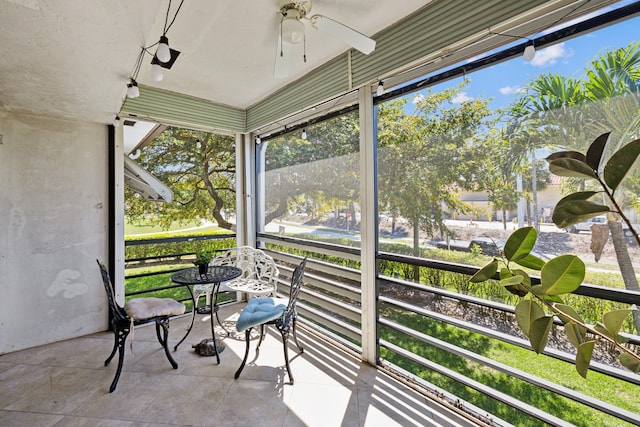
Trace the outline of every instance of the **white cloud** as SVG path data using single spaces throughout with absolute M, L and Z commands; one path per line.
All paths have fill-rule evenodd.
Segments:
M 501 87 L 499 90 L 501 94 L 506 95 L 519 94 L 527 92 L 525 91 L 527 90 L 523 87 L 517 86 L 514 87 L 510 86 L 504 86 L 506 87 Z
M 565 43 L 559 43 L 559 44 L 551 46 L 547 48 L 536 50 L 534 58 L 530 61 L 532 66 L 541 67 L 545 67 L 557 63 L 559 59 L 563 58 L 567 58 L 571 56 L 571 52 L 565 49 Z
M 469 97 L 466 92 L 462 92 L 452 98 L 451 102 L 455 104 L 458 104 L 463 103 L 463 102 L 472 100 L 474 98 Z
M 421 102 L 425 99 L 424 95 L 420 93 L 417 93 L 414 97 L 412 101 L 413 104 L 417 104 Z

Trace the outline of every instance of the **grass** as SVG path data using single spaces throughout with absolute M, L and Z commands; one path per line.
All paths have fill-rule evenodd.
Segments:
M 199 227 L 199 231 L 203 231 L 209 229 L 217 229 L 218 227 L 214 225 L 209 227 L 202 227 L 203 225 L 200 220 L 195 220 L 188 223 L 181 223 L 175 222 L 167 229 L 162 228 L 152 222 L 141 224 L 134 224 L 128 221 L 125 222 L 125 236 L 134 235 L 145 234 L 162 233 L 194 228 Z
M 596 372 L 589 372 L 586 380 L 579 376 L 572 365 L 549 357 L 535 354 L 528 350 L 495 340 L 414 314 L 388 310 L 386 314 L 396 322 L 407 325 L 426 334 L 457 345 L 494 360 L 548 380 L 633 412 L 640 413 L 640 387 Z M 383 327 L 381 331 L 382 338 L 473 379 L 519 399 L 546 412 L 579 426 L 628 426 L 628 423 L 508 375 L 423 343 L 396 331 Z M 502 419 L 516 425 L 544 425 L 540 421 L 461 384 L 409 361 L 387 350 L 383 350 L 380 355 L 407 370 Z

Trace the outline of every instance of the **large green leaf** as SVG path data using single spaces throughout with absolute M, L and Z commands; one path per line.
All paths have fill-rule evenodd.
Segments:
M 596 173 L 585 161 L 569 158 L 561 159 L 554 160 L 549 163 L 549 171 L 555 175 L 569 177 L 575 177 L 589 179 L 596 179 L 597 177 Z
M 603 153 L 607 143 L 610 133 L 611 132 L 607 132 L 597 137 L 591 144 L 587 152 L 586 157 L 586 161 L 589 166 L 593 169 L 598 171 Z
M 576 369 L 580 375 L 584 378 L 586 378 L 590 363 L 594 346 L 596 341 L 590 340 L 592 341 L 587 341 L 579 345 L 577 349 L 576 360 Z
M 536 270 L 538 271 L 541 270 L 545 263 L 545 261 L 531 254 L 527 254 L 525 257 L 514 260 L 518 265 Z
M 523 283 L 523 277 L 519 275 L 516 275 L 503 279 L 500 280 L 500 285 L 504 286 L 508 286 L 515 285 Z
M 523 227 L 511 234 L 504 247 L 504 255 L 507 260 L 514 261 L 525 257 L 530 253 L 534 246 L 537 239 L 537 231 L 532 227 Z
M 563 304 L 553 304 L 553 307 L 560 311 L 558 316 L 563 323 L 567 323 L 577 321 L 583 323 L 584 322 L 580 315 L 570 306 Z
M 561 159 L 573 159 L 587 163 L 587 157 L 583 153 L 576 151 L 561 151 L 550 154 L 545 160 L 550 163 L 553 161 Z
M 584 262 L 574 255 L 562 255 L 547 261 L 541 271 L 541 284 L 545 295 L 560 295 L 573 292 L 580 286 L 585 276 L 585 267 Z
M 572 345 L 577 349 L 584 341 L 586 330 L 585 328 L 573 322 L 570 322 L 565 324 L 564 328 L 566 337 Z
M 620 363 L 626 368 L 637 374 L 640 373 L 640 359 L 637 358 L 627 353 L 622 353 L 619 357 Z
M 552 216 L 552 220 L 555 225 L 560 228 L 564 228 L 610 211 L 609 207 L 586 200 L 574 200 L 565 198 L 556 204 Z
M 475 283 L 483 282 L 491 278 L 496 274 L 498 266 L 498 261 L 494 259 L 494 260 L 486 265 L 480 270 L 477 272 L 470 278 L 470 282 Z
M 603 176 L 605 182 L 612 191 L 616 190 L 624 178 L 631 169 L 640 154 L 640 139 L 637 139 L 628 143 L 615 153 L 613 155 L 607 163 L 604 169 Z
M 617 337 L 619 331 L 626 318 L 633 310 L 629 309 L 621 309 L 617 310 L 614 310 L 604 313 L 602 317 L 603 323 L 605 327 L 612 335 Z
M 516 319 L 519 326 L 525 335 L 529 336 L 532 323 L 538 319 L 545 316 L 543 309 L 534 301 L 527 299 L 521 301 L 516 305 L 515 310 Z
M 553 322 L 553 316 L 544 316 L 537 319 L 532 322 L 530 328 L 528 336 L 534 351 L 538 354 L 543 352 L 547 342 L 549 333 Z

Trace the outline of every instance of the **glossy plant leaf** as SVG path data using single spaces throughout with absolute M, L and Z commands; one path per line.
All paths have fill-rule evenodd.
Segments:
M 607 144 L 610 133 L 611 132 L 607 132 L 597 137 L 591 144 L 586 154 L 586 162 L 591 168 L 595 170 L 599 170 L 601 159 L 602 161 L 602 155 Z
M 604 326 L 613 336 L 618 337 L 618 333 L 626 318 L 633 310 L 629 309 L 619 309 L 610 311 L 603 314 L 602 318 Z
M 511 293 L 522 297 L 526 296 L 529 292 L 527 288 L 531 286 L 531 280 L 527 273 L 522 270 L 513 270 L 514 275 L 506 269 L 505 269 L 508 273 L 504 274 L 505 279 L 512 278 L 509 280 L 514 280 L 514 284 L 504 284 L 506 290 L 507 290 Z M 515 282 L 514 276 L 518 276 L 522 279 L 518 282 Z
M 470 282 L 475 283 L 483 282 L 490 279 L 497 273 L 498 266 L 498 262 L 495 258 L 493 261 L 487 264 L 470 278 Z
M 580 375 L 584 378 L 586 378 L 590 363 L 594 346 L 596 342 L 592 340 L 584 342 L 578 346 L 577 350 L 576 359 L 576 369 Z
M 543 309 L 534 301 L 527 299 L 521 301 L 516 305 L 515 310 L 516 319 L 519 326 L 525 335 L 529 336 L 532 323 L 538 319 L 545 316 Z
M 563 304 L 553 304 L 554 308 L 561 312 L 558 316 L 563 323 L 575 322 L 576 321 L 583 323 L 584 322 L 580 315 L 570 306 Z M 566 316 L 571 316 L 569 317 Z
M 603 173 L 603 177 L 606 184 L 612 191 L 616 190 L 626 175 L 630 172 L 640 153 L 640 139 L 637 139 L 628 143 L 615 153 L 612 156 L 606 164 Z
M 555 175 L 569 177 L 575 177 L 587 179 L 596 179 L 597 177 L 596 172 L 584 161 L 568 158 L 566 159 L 560 159 L 554 160 L 549 163 L 549 171 Z
M 504 286 L 508 286 L 522 284 L 523 282 L 523 277 L 519 275 L 516 275 L 503 279 L 500 280 L 500 285 Z
M 533 321 L 530 328 L 528 336 L 534 351 L 539 354 L 543 352 L 547 342 L 549 333 L 553 322 L 553 316 L 544 316 Z
M 535 270 L 540 271 L 544 265 L 545 261 L 531 254 L 527 254 L 525 257 L 514 260 L 514 262 L 521 266 Z
M 634 357 L 627 353 L 622 353 L 619 357 L 619 361 L 624 367 L 637 374 L 640 373 L 640 360 Z
M 580 286 L 585 276 L 585 267 L 584 262 L 574 255 L 562 255 L 547 261 L 541 271 L 541 283 L 544 295 L 560 295 L 573 292 Z
M 504 255 L 507 260 L 514 261 L 525 257 L 529 255 L 534 246 L 537 239 L 537 231 L 532 227 L 524 227 L 515 231 L 508 239 L 504 247 Z
M 556 160 L 565 159 L 573 159 L 587 163 L 587 157 L 583 153 L 576 151 L 561 151 L 550 154 L 545 160 L 549 163 Z
M 594 329 L 601 334 L 609 338 L 614 339 L 615 339 L 615 336 L 611 334 L 607 328 L 602 323 L 598 322 L 596 322 L 595 326 L 594 324 Z
M 577 349 L 584 341 L 586 330 L 585 328 L 573 322 L 565 323 L 564 329 L 565 327 L 565 334 L 570 343 Z
M 560 228 L 564 228 L 610 211 L 608 206 L 585 200 L 564 198 L 555 206 L 552 216 L 552 220 L 555 225 Z

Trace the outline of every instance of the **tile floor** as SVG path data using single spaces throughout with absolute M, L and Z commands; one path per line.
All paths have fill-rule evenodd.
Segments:
M 195 328 L 174 354 L 180 368 L 172 369 L 155 337 L 155 328 L 146 326 L 135 329 L 132 355 L 127 347 L 122 375 L 114 393 L 107 392 L 117 365 L 117 356 L 107 368 L 103 364 L 111 349 L 114 334 L 105 332 L 0 356 L 0 426 L 281 426 L 463 426 L 474 425 L 468 420 L 410 389 L 367 364 L 360 363 L 356 358 L 301 329 L 298 334 L 305 351 L 301 356 L 295 356 L 295 345 L 289 348 L 295 385 L 282 384 L 288 381 L 279 334 L 273 330 L 262 345 L 259 357 L 255 358 L 255 340 L 246 367 L 238 380 L 232 379 L 244 353 L 244 334 L 238 334 L 234 327 L 241 305 L 222 307 L 220 316 L 232 335 L 223 339 L 226 349 L 222 352 L 220 365 L 216 365 L 215 357 L 203 357 L 195 353 L 191 346 L 210 335 L 209 316 L 197 315 Z M 170 339 L 174 345 L 186 330 L 190 316 L 171 320 Z

